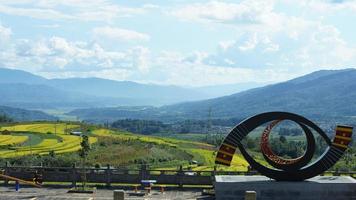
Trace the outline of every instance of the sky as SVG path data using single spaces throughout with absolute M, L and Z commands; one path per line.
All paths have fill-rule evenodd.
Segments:
M 88 77 L 97 77 L 115 80 L 126 80 L 139 82 L 190 87 L 243 83 L 272 83 L 286 80 L 318 70 L 356 67 L 356 0 L 246 0 L 238 1 L 176 0 L 123 0 L 119 1 L 99 0 L 0 0 L 0 67 L 10 68 L 23 70 L 49 78 Z

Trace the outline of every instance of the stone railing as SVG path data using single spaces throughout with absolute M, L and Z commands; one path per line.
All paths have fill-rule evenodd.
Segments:
M 200 171 L 184 170 L 181 166 L 179 170 L 161 170 L 149 169 L 144 165 L 139 169 L 117 169 L 108 167 L 104 168 L 92 168 L 66 167 L 40 167 L 32 166 L 28 167 L 8 166 L 0 167 L 3 174 L 25 180 L 32 180 L 34 176 L 35 172 L 42 175 L 43 182 L 55 182 L 70 183 L 74 186 L 77 182 L 81 182 L 85 172 L 87 182 L 106 184 L 106 186 L 110 186 L 115 183 L 132 184 L 140 184 L 142 180 L 148 179 L 157 181 L 157 184 L 175 185 L 181 187 L 184 185 L 203 185 L 208 186 L 213 184 L 215 174 L 216 175 L 257 175 L 257 172 L 253 171 L 249 172 L 241 171 L 219 171 L 215 170 L 209 171 Z M 325 175 L 335 175 L 333 176 L 347 175 L 356 178 L 356 172 L 340 172 L 330 171 L 325 173 Z M 5 184 L 7 184 L 8 180 L 4 180 Z

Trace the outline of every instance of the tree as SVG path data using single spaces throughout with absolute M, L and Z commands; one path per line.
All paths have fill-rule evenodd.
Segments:
M 83 190 L 85 190 L 86 182 L 86 172 L 85 167 L 86 159 L 89 153 L 90 149 L 89 139 L 88 136 L 84 135 L 82 135 L 82 140 L 80 144 L 81 145 L 81 149 L 79 151 L 79 155 L 82 159 L 82 167 L 83 171 L 82 178 L 82 184 Z
M 90 147 L 89 140 L 88 136 L 84 135 L 82 135 L 82 140 L 80 144 L 81 145 L 81 149 L 79 151 L 79 155 L 82 159 L 86 159 L 87 156 L 90 150 Z
M 50 152 L 49 150 L 49 155 L 51 158 L 55 158 L 55 153 L 52 149 Z
M 287 142 L 285 141 L 287 141 L 285 136 L 280 136 L 279 138 L 280 142 L 285 143 Z
M 247 137 L 247 148 L 251 150 L 256 148 L 257 144 L 258 145 L 254 139 L 250 137 Z

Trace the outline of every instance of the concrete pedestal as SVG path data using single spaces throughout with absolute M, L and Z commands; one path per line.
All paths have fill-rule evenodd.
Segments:
M 255 191 L 257 195 L 257 200 L 332 200 L 356 200 L 356 180 L 351 177 L 345 176 L 319 176 L 300 182 L 279 182 L 270 179 L 264 176 L 215 176 L 215 194 L 217 200 L 235 200 L 244 199 L 245 195 L 245 191 Z

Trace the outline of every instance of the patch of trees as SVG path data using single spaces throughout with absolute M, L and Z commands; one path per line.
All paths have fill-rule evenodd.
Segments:
M 112 123 L 111 125 L 113 128 L 117 128 L 123 130 L 124 130 L 135 133 L 146 134 L 160 133 L 169 130 L 169 126 L 159 121 L 151 120 L 147 120 L 129 119 L 125 119 L 123 120 L 118 120 Z
M 5 114 L 0 114 L 0 123 L 5 123 L 14 121 L 13 120 L 13 119 L 9 117 Z
M 288 141 L 285 136 L 281 136 L 277 138 L 271 138 L 269 141 L 270 146 L 272 150 L 276 155 L 287 158 L 296 158 L 303 155 L 306 147 L 306 142 L 304 141 Z
M 235 125 L 242 120 L 235 118 L 229 119 L 222 119 L 200 120 L 187 120 L 179 121 L 171 123 L 164 123 L 160 121 L 154 120 L 129 119 L 118 120 L 112 123 L 111 127 L 136 133 L 145 134 L 170 133 L 176 134 L 177 133 L 200 133 L 204 134 L 209 133 L 226 133 L 226 127 L 231 127 Z
M 293 140 L 289 141 L 285 136 L 279 136 L 281 137 L 274 138 L 270 138 L 269 143 L 271 148 L 274 153 L 282 157 L 291 158 L 295 158 L 300 156 L 304 154 L 306 147 L 306 141 L 302 140 L 298 140 L 298 141 Z M 256 152 L 260 152 L 260 138 L 256 137 L 254 138 L 250 137 L 246 137 L 246 138 L 243 142 L 244 146 L 248 148 L 248 149 Z M 316 156 L 321 156 L 319 155 L 323 154 L 326 149 L 327 145 L 323 138 L 319 136 L 317 136 L 315 140 L 316 144 L 315 153 Z
M 304 150 L 306 147 L 306 142 L 304 141 L 287 141 L 285 137 L 283 136 L 278 137 L 280 138 L 272 138 L 270 141 L 270 145 L 274 153 L 280 156 L 290 158 L 296 158 L 303 155 L 304 154 Z
M 302 135 L 302 130 L 298 128 L 287 128 L 282 127 L 278 129 L 280 130 L 279 131 L 278 134 L 282 136 L 297 136 Z

